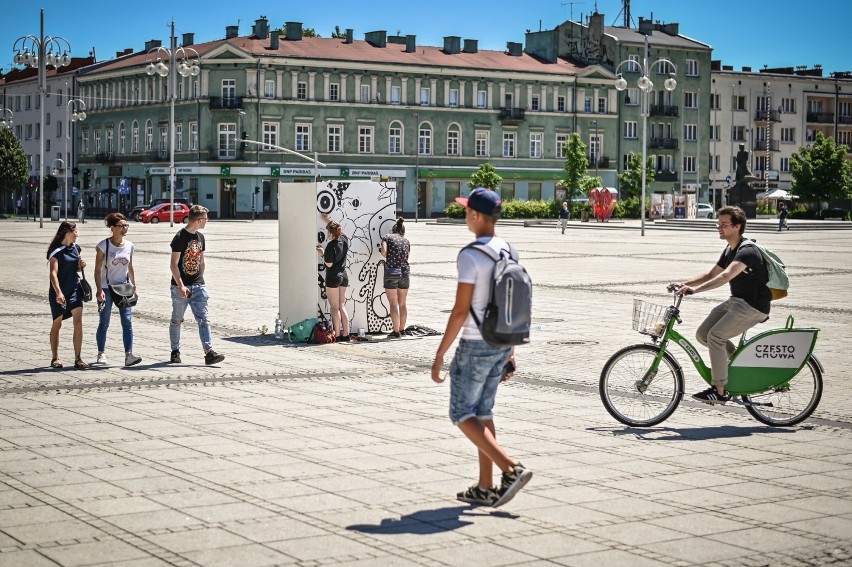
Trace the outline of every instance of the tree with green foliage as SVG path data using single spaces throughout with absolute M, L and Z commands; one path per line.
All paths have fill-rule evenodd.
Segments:
M 7 195 L 22 188 L 28 180 L 28 164 L 26 156 L 20 143 L 9 128 L 0 127 L 0 192 L 2 192 L 4 203 L 11 202 Z
M 630 153 L 628 161 L 628 169 L 618 175 L 620 198 L 625 199 L 632 197 L 640 198 L 642 190 L 641 154 Z M 646 187 L 654 182 L 656 173 L 652 158 L 648 157 L 646 163 Z
M 304 27 L 302 33 L 303 37 L 322 37 L 322 36 L 318 34 L 314 28 L 312 28 L 306 27 L 305 29 Z
M 589 161 L 587 156 L 586 147 L 578 133 L 574 132 L 563 144 L 563 153 L 565 157 L 564 173 L 559 183 L 566 191 L 567 198 L 569 205 L 569 210 L 572 206 L 572 202 L 578 195 L 582 189 L 582 183 L 588 171 Z
M 473 174 L 467 184 L 470 189 L 473 189 L 477 187 L 486 187 L 494 191 L 498 191 L 502 178 L 498 173 L 497 175 L 495 168 L 489 163 L 484 163 L 479 166 L 477 171 Z
M 339 25 L 336 25 L 331 35 L 331 38 L 338 39 L 344 39 L 347 37 L 346 36 L 345 32 L 341 32 L 340 27 Z
M 825 136 L 817 130 L 817 137 L 811 147 L 802 148 L 791 156 L 791 171 L 793 179 L 791 193 L 805 202 L 831 202 L 852 197 L 852 163 L 845 158 L 849 148 L 836 144 L 833 138 Z

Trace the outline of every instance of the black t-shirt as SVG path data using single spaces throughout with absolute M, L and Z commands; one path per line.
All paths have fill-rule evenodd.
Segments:
M 204 284 L 203 274 L 201 268 L 201 264 L 203 253 L 205 249 L 205 240 L 204 235 L 199 232 L 191 233 L 185 229 L 181 229 L 175 236 L 171 243 L 171 248 L 172 252 L 179 252 L 180 256 L 178 264 L 179 272 L 184 286 L 199 284 Z M 172 276 L 171 285 L 178 285 Z
M 743 239 L 736 249 L 732 250 L 727 246 L 716 265 L 725 270 L 734 261 L 738 261 L 746 265 L 746 269 L 729 282 L 732 297 L 740 298 L 747 302 L 750 306 L 766 314 L 770 313 L 771 293 L 767 286 L 768 278 L 768 272 L 761 255 L 756 246 L 742 246 Z
M 398 275 L 410 273 L 410 267 L 408 262 L 408 258 L 410 253 L 410 242 L 403 236 L 396 233 L 388 233 L 383 239 L 386 243 L 387 247 L 386 266 L 386 271 L 391 275 Z
M 349 244 L 348 239 L 344 234 L 338 238 L 327 243 L 323 257 L 325 263 L 330 263 L 333 265 L 326 268 L 327 277 L 345 273 L 346 259 L 348 254 Z

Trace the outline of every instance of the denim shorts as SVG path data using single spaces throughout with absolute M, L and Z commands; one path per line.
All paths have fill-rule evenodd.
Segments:
M 473 340 L 461 339 L 455 353 L 450 369 L 450 418 L 455 425 L 471 418 L 482 420 L 489 420 L 493 417 L 492 412 L 498 386 L 501 380 L 503 367 L 511 354 L 511 347 L 503 348 L 492 347 L 482 340 Z
M 409 289 L 410 285 L 410 278 L 409 274 L 405 273 L 400 275 L 392 276 L 385 275 L 384 280 L 384 289 Z

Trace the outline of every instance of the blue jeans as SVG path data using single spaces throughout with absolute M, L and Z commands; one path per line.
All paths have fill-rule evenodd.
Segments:
M 456 425 L 468 419 L 491 420 L 497 389 L 501 379 L 503 368 L 511 353 L 511 347 L 501 348 L 493 347 L 482 340 L 474 340 L 460 339 L 450 369 L 450 419 Z
M 190 298 L 180 298 L 177 286 L 171 285 L 172 304 L 173 308 L 169 330 L 171 350 L 180 350 L 180 338 L 181 326 L 186 309 L 190 307 L 197 323 L 204 353 L 212 349 L 212 341 L 208 315 L 208 301 L 209 297 L 204 284 L 186 286 L 190 293 Z
M 105 299 L 105 305 L 99 316 L 99 322 L 96 334 L 96 338 L 97 348 L 99 353 L 105 352 L 105 347 L 108 329 L 110 324 L 111 312 L 113 305 L 113 299 L 109 288 L 104 289 Z M 122 329 L 124 349 L 126 353 L 131 353 L 133 346 L 132 313 L 132 307 L 126 307 L 124 308 L 118 308 Z

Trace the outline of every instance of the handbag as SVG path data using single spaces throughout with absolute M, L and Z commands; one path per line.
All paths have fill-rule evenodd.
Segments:
M 326 344 L 336 342 L 336 337 L 332 326 L 321 309 L 318 304 L 318 319 L 313 328 L 309 337 L 306 342 L 313 344 Z
M 125 308 L 135 306 L 139 300 L 135 290 L 135 286 L 129 282 L 121 284 L 110 284 L 108 280 L 108 271 L 105 266 L 104 268 L 108 286 L 114 303 L 119 308 Z M 106 239 L 105 262 L 108 257 L 109 239 Z
M 84 302 L 88 302 L 92 300 L 93 294 L 91 286 L 85 277 L 84 269 L 81 269 L 82 278 L 79 281 L 79 286 L 82 294 L 82 298 Z

